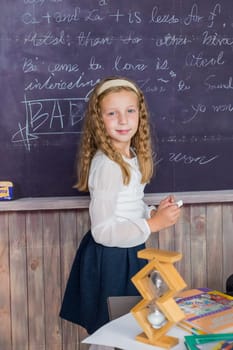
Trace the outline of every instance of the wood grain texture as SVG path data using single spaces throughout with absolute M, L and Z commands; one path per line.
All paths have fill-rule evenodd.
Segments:
M 191 286 L 199 287 L 206 286 L 207 282 L 207 266 L 206 243 L 206 205 L 193 205 L 191 209 L 191 216 L 190 220 L 191 224 L 191 232 L 190 236 L 191 250 L 190 254 L 191 258 Z
M 223 239 L 222 216 L 222 210 L 221 205 L 216 205 L 212 204 L 206 207 L 206 211 L 207 215 L 206 226 L 206 251 L 207 259 L 206 257 L 207 265 L 207 271 L 208 273 L 206 277 L 207 279 L 207 284 L 209 288 L 216 289 L 220 286 L 223 286 L 223 263 L 222 265 L 223 257 Z
M 222 235 L 223 242 L 223 259 L 222 263 L 223 269 L 223 290 L 225 290 L 225 282 L 228 276 L 229 277 L 232 273 L 233 275 L 233 255 L 232 251 L 233 235 L 233 205 L 231 204 L 224 204 L 222 207 L 222 214 L 223 236 Z
M 12 350 L 29 350 L 28 333 L 28 294 L 27 265 L 26 252 L 27 246 L 26 246 L 25 223 L 26 213 L 20 212 L 9 214 L 9 240 L 10 262 L 10 286 L 11 308 L 12 341 Z
M 178 263 L 177 261 L 176 267 L 179 272 L 182 276 L 186 282 L 189 287 L 191 284 L 191 241 L 190 237 L 191 233 L 190 218 L 190 206 L 184 206 L 181 211 L 181 215 L 178 221 L 175 226 L 175 234 L 174 232 L 175 239 L 174 250 L 182 253 L 182 258 Z
M 27 267 L 28 301 L 28 320 L 29 342 L 29 349 L 36 350 L 38 346 L 42 350 L 46 349 L 45 332 L 44 322 L 45 320 L 45 297 L 44 264 L 43 260 L 44 256 L 43 223 L 41 212 L 28 212 L 26 216 L 26 231 L 27 253 Z
M 8 214 L 0 213 L 0 326 L 0 349 L 10 350 L 12 349 L 11 336 L 11 318 L 10 295 L 10 277 L 9 254 L 9 250 L 10 244 L 9 246 L 8 223 Z

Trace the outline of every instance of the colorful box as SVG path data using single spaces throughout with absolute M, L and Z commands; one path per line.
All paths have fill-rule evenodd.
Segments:
M 12 200 L 13 198 L 13 189 L 14 187 L 12 182 L 10 181 L 0 181 L 0 201 L 3 200 Z

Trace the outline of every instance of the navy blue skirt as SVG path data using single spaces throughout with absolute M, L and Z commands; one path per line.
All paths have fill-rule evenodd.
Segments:
M 84 327 L 90 335 L 100 327 L 109 321 L 107 303 L 108 296 L 133 296 L 139 294 L 137 290 L 131 281 L 131 277 L 135 275 L 140 269 L 144 267 L 147 262 L 146 260 L 137 258 L 137 252 L 145 248 L 144 244 L 129 248 L 106 247 L 95 242 L 90 231 L 84 237 L 77 251 L 72 267 L 66 288 L 60 312 L 60 317 Z

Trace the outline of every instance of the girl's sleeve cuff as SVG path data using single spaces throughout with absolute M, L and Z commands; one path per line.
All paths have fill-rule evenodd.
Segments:
M 147 214 L 147 218 L 151 218 L 151 214 L 152 210 L 156 210 L 156 208 L 153 204 L 152 206 L 148 206 Z

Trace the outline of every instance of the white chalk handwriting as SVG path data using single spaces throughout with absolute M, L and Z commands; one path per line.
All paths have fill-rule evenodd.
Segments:
M 70 132 L 76 133 L 81 120 L 79 112 L 80 106 L 84 106 L 94 87 L 106 75 L 128 76 L 136 81 L 145 94 L 157 129 L 167 124 L 175 133 L 189 127 L 194 129 L 206 119 L 207 137 L 213 137 L 217 118 L 221 118 L 223 127 L 219 132 L 222 138 L 225 131 L 224 127 L 233 113 L 232 99 L 233 83 L 233 23 L 228 0 L 216 1 L 207 0 L 202 2 L 196 1 L 175 3 L 171 6 L 168 1 L 159 1 L 147 0 L 145 4 L 138 0 L 127 3 L 121 0 L 116 2 L 109 0 L 86 1 L 44 0 L 21 0 L 20 10 L 15 17 L 6 17 L 6 27 L 1 36 L 4 54 L 0 62 L 3 69 L 8 68 L 11 82 L 21 88 L 17 103 L 24 106 L 25 117 L 19 114 L 16 129 L 10 141 L 24 143 L 27 150 L 34 141 L 45 135 Z M 171 155 L 170 161 L 201 165 L 216 158 L 199 156 L 191 158 L 187 155 Z M 5 36 L 4 32 L 9 33 L 9 37 Z M 73 127 L 66 128 L 68 124 Z

